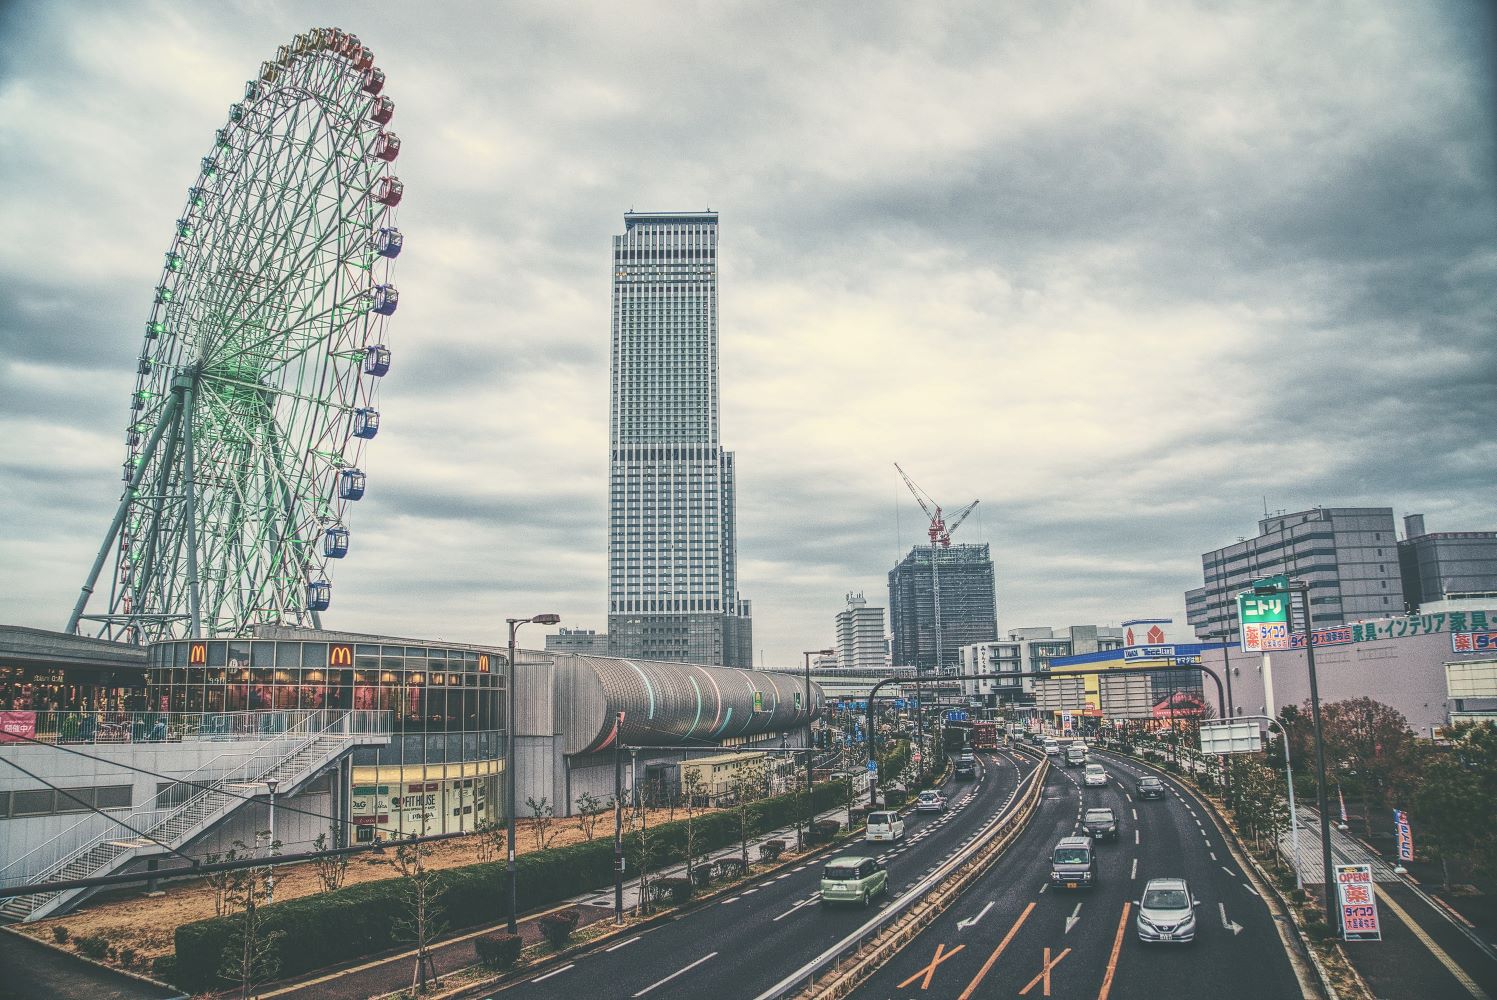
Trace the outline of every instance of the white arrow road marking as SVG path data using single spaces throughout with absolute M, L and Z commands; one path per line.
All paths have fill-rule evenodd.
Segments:
M 976 916 L 958 921 L 957 926 L 959 930 L 963 930 L 978 923 L 996 903 L 990 901 L 984 907 Z
M 1236 937 L 1243 929 L 1242 925 L 1229 920 L 1225 911 L 1225 907 L 1224 903 L 1219 903 L 1219 909 L 1223 928 L 1231 931 Z
M 1079 914 L 1083 904 L 1078 902 L 1072 914 L 1066 918 L 1064 933 L 1068 933 L 1079 921 Z

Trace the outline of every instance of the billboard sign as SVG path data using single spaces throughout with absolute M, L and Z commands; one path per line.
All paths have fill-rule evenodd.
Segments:
M 1125 647 L 1122 652 L 1124 661 L 1166 659 L 1173 660 L 1176 655 L 1176 647 L 1170 643 L 1160 645 L 1145 645 Z
M 1335 865 L 1335 874 L 1342 919 L 1343 937 L 1345 941 L 1381 941 L 1380 928 L 1371 865 Z
M 1200 749 L 1202 753 L 1213 754 L 1252 753 L 1262 751 L 1262 744 L 1258 723 L 1254 721 L 1222 721 L 1202 724 L 1200 728 Z
M 1239 593 L 1237 598 L 1239 620 L 1241 624 L 1241 647 L 1243 651 L 1258 652 L 1290 649 L 1289 620 L 1289 583 L 1287 577 L 1280 575 L 1257 581 L 1255 586 L 1261 589 L 1273 588 L 1278 592 L 1260 595 L 1252 590 Z

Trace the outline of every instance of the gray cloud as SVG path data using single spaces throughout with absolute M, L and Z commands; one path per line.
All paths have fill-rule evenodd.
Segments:
M 372 7 L 351 3 L 226 5 L 208 20 L 193 6 L 164 0 L 118 5 L 0 7 L 0 160 L 8 234 L 0 253 L 0 619 L 55 627 L 65 615 L 117 497 L 126 398 L 161 253 L 198 159 L 259 60 L 313 22 L 359 31 L 389 73 L 407 185 L 395 367 L 381 398 L 388 425 L 368 453 L 371 492 L 351 521 L 356 547 L 337 577 L 336 625 L 373 631 L 496 640 L 505 615 L 546 606 L 577 626 L 604 624 L 609 241 L 626 209 L 712 207 L 723 212 L 722 371 L 724 445 L 739 454 L 741 578 L 767 659 L 788 662 L 825 641 L 846 590 L 885 601 L 886 571 L 923 532 L 891 466 L 895 460 L 951 507 L 984 498 L 958 536 L 994 545 L 1002 627 L 1183 613 L 1182 591 L 1199 582 L 1199 552 L 1253 532 L 1266 495 L 1272 508 L 1367 503 L 1428 512 L 1435 530 L 1497 528 L 1492 479 L 1497 419 L 1497 153 L 1494 13 L 1483 5 L 1204 3 L 1157 11 L 1083 3 L 914 6 L 898 3 Z

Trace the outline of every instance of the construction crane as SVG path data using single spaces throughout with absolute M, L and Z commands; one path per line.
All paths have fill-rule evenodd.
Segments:
M 975 499 L 954 516 L 949 527 L 945 522 L 942 507 L 911 479 L 898 464 L 894 463 L 896 469 L 930 521 L 928 532 L 931 548 L 932 585 L 936 671 L 941 671 L 943 664 L 943 640 L 940 603 L 939 552 L 951 546 L 951 536 L 981 501 Z M 923 701 L 916 713 L 917 725 L 917 743 L 922 738 L 923 728 L 920 724 L 923 714 Z M 920 673 L 917 662 L 916 684 L 918 702 L 921 694 Z M 918 628 L 916 642 L 916 655 L 918 661 Z M 920 771 L 923 776 L 923 757 Z

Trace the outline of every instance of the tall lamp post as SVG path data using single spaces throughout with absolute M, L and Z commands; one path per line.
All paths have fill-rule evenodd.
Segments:
M 807 804 L 805 835 L 800 844 L 800 849 L 804 850 L 810 838 L 811 828 L 814 818 L 813 779 L 813 759 L 810 680 L 810 655 L 832 655 L 836 652 L 833 648 L 812 651 L 803 651 L 804 675 L 804 709 L 806 713 L 806 767 L 805 771 Z
M 1327 924 L 1335 936 L 1340 936 L 1341 928 L 1335 897 L 1333 874 L 1323 732 L 1317 678 L 1313 648 L 1313 627 L 1307 580 L 1293 580 L 1288 583 L 1290 591 L 1300 591 L 1304 612 L 1304 642 L 1306 654 L 1316 761 L 1317 797 L 1322 854 L 1325 911 Z M 1283 592 L 1275 585 L 1267 581 L 1256 581 L 1252 587 L 1256 596 L 1270 595 Z
M 269 796 L 269 841 L 268 850 L 271 855 L 276 854 L 275 825 L 275 815 L 276 793 L 280 779 L 270 778 L 265 780 Z M 273 903 L 274 880 L 274 866 L 267 868 L 266 889 L 266 903 Z
M 516 810 L 515 731 L 516 673 L 516 634 L 521 625 L 532 622 L 547 625 L 559 623 L 560 617 L 556 614 L 540 614 L 525 618 L 506 618 L 508 629 L 508 662 L 506 765 L 506 797 L 508 912 L 507 930 L 511 934 L 517 933 Z

